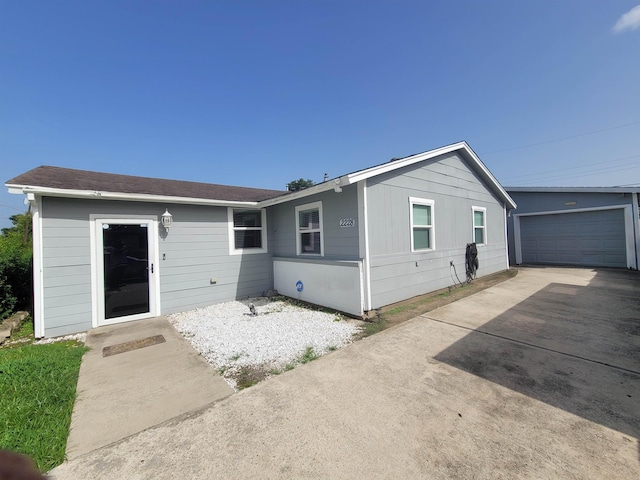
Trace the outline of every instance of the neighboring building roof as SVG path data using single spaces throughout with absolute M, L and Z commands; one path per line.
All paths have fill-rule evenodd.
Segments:
M 38 167 L 6 182 L 9 192 L 72 197 L 87 197 L 124 200 L 225 205 L 243 204 L 264 207 L 289 201 L 334 189 L 338 191 L 345 186 L 449 153 L 456 153 L 462 156 L 472 169 L 498 198 L 502 200 L 508 209 L 517 208 L 514 201 L 469 146 L 466 142 L 459 142 L 454 144 L 398 159 L 344 175 L 296 192 L 269 190 L 132 176 L 87 171 L 48 166 Z
M 544 192 L 553 193 L 560 193 L 564 192 L 571 193 L 640 193 L 640 186 L 634 186 L 632 187 L 505 187 L 505 190 L 509 192 L 533 192 L 540 193 Z
M 164 198 L 171 197 L 190 199 L 200 199 L 218 202 L 247 202 L 254 203 L 286 194 L 286 191 L 281 191 L 222 185 L 124 175 L 89 171 L 49 166 L 40 166 L 5 182 L 10 189 L 18 189 L 25 193 L 44 193 L 74 196 L 73 193 L 90 192 L 95 196 L 111 198 L 113 194 L 125 194 L 141 196 L 159 196 Z

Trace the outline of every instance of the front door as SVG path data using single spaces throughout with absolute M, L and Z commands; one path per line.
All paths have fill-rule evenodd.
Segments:
M 105 325 L 155 316 L 154 286 L 157 272 L 153 236 L 155 221 L 140 219 L 101 219 L 96 221 L 98 277 L 97 286 L 97 325 Z

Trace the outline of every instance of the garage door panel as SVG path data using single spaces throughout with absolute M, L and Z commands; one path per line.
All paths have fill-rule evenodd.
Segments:
M 605 256 L 605 262 L 608 263 L 624 263 L 626 266 L 626 253 L 625 255 L 619 254 L 618 255 L 612 254 L 608 254 L 606 255 Z
M 560 264 L 596 266 L 626 267 L 626 246 L 624 212 L 623 208 L 599 211 L 527 216 L 520 219 L 522 262 L 527 263 Z
M 555 240 L 541 239 L 536 242 L 534 242 L 539 250 L 547 251 L 550 250 L 555 250 L 557 247 L 557 243 L 559 243 Z
M 584 238 L 579 241 L 579 250 L 596 250 L 601 249 L 605 247 L 604 243 L 605 243 L 602 239 Z
M 607 250 L 623 250 L 626 248 L 624 239 L 604 239 L 604 245 Z

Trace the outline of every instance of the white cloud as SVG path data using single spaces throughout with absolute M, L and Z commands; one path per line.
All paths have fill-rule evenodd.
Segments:
M 613 27 L 613 31 L 616 33 L 620 33 L 627 30 L 634 30 L 640 27 L 640 4 L 621 16 Z

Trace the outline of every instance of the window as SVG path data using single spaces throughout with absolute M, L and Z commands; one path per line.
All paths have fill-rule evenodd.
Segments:
M 228 208 L 230 231 L 230 254 L 249 253 L 263 253 L 267 251 L 266 227 L 266 214 L 265 210 L 253 209 L 238 209 Z
M 322 201 L 295 207 L 297 237 L 296 241 L 297 251 L 297 255 L 315 255 L 324 256 L 323 241 Z
M 409 197 L 410 209 L 411 237 L 411 252 L 435 249 L 434 224 L 434 201 L 431 200 Z
M 480 245 L 484 245 L 486 242 L 486 208 L 482 207 L 472 207 L 473 217 L 473 240 L 476 244 Z

